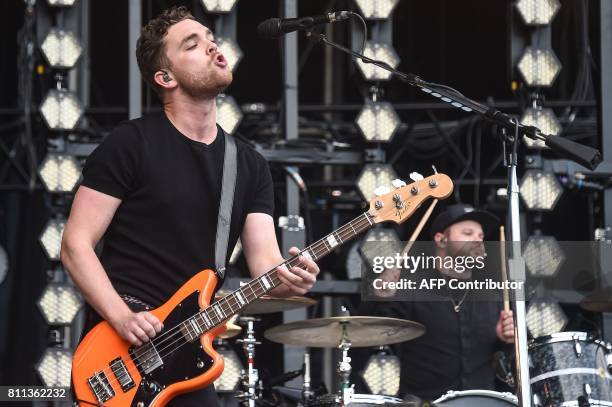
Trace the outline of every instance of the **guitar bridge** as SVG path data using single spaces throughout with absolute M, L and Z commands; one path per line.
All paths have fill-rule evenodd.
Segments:
M 133 379 L 129 373 L 122 359 L 120 357 L 110 362 L 110 366 L 121 387 L 124 393 L 126 392 L 135 386 Z
M 107 401 L 116 395 L 106 375 L 103 371 L 98 371 L 93 376 L 88 379 L 88 383 L 97 400 L 101 404 Z

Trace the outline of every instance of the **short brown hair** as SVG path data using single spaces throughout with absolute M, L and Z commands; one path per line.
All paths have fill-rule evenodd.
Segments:
M 159 93 L 159 88 L 154 80 L 154 76 L 157 71 L 164 68 L 169 67 L 170 63 L 165 52 L 165 38 L 170 27 L 179 22 L 187 19 L 191 19 L 197 21 L 188 9 L 183 6 L 178 7 L 174 6 L 165 10 L 158 16 L 147 23 L 141 30 L 140 36 L 137 41 L 136 52 L 137 62 L 143 79 Z

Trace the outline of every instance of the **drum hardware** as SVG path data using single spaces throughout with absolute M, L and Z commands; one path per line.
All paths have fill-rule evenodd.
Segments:
M 245 337 L 237 340 L 238 343 L 242 343 L 247 360 L 247 370 L 243 372 L 241 380 L 243 391 L 236 395 L 236 398 L 250 407 L 255 407 L 256 402 L 261 396 L 262 387 L 259 378 L 259 373 L 255 366 L 255 346 L 262 343 L 257 341 L 255 335 L 254 323 L 261 320 L 259 318 L 247 316 L 240 316 L 239 322 L 246 325 Z
M 516 396 L 510 393 L 503 393 L 487 390 L 467 390 L 465 391 L 450 391 L 434 401 L 434 406 L 463 407 L 491 407 L 514 406 L 518 406 L 518 400 Z

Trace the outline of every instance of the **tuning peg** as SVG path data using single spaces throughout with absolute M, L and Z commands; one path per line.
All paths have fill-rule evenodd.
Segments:
M 423 175 L 417 172 L 411 172 L 409 176 L 411 180 L 412 180 L 415 182 L 419 181 L 423 179 L 424 179 Z
M 375 196 L 380 196 L 386 194 L 390 192 L 390 188 L 386 186 L 378 186 L 374 191 Z
M 393 179 L 395 180 L 391 181 L 392 186 L 397 189 L 398 188 L 400 188 L 406 185 L 406 184 L 403 180 L 399 179 Z

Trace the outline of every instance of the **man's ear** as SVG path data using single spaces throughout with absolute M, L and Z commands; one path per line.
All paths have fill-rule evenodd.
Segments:
M 157 85 L 163 88 L 167 89 L 171 89 L 175 87 L 176 87 L 176 82 L 173 78 L 171 73 L 170 73 L 166 70 L 158 70 L 154 75 L 154 80 Z
M 447 238 L 443 233 L 439 232 L 437 232 L 434 236 L 434 240 L 438 248 L 442 249 L 446 248 L 447 244 Z

